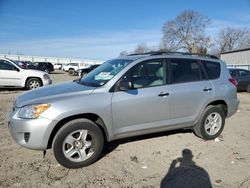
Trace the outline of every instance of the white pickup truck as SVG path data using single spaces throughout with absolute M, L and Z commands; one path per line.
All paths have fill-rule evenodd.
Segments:
M 62 66 L 62 70 L 68 72 L 69 74 L 69 75 L 73 76 L 78 75 L 78 70 L 88 68 L 92 65 L 99 64 L 101 64 L 105 61 L 97 60 L 84 60 L 83 62 L 75 63 L 69 63 L 65 65 Z
M 68 63 L 70 64 L 63 65 L 62 70 L 68 72 L 70 76 L 71 75 L 72 76 L 77 75 L 77 71 L 80 67 L 79 63 Z
M 43 86 L 48 85 L 52 83 L 52 81 L 47 73 L 42 71 L 29 69 L 21 64 L 20 62 L 13 61 L 9 59 L 0 59 L 0 88 L 11 88 L 18 87 L 22 88 L 25 87 L 28 89 L 34 89 Z

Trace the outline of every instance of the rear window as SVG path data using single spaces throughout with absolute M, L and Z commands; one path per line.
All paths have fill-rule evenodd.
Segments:
M 208 76 L 208 79 L 216 79 L 220 77 L 221 68 L 220 63 L 216 62 L 207 61 L 203 61 L 203 64 Z

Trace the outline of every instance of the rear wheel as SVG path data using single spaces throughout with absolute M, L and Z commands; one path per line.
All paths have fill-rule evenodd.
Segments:
M 214 139 L 220 135 L 223 130 L 225 122 L 225 114 L 221 106 L 208 106 L 204 111 L 202 116 L 198 123 L 195 125 L 194 130 L 195 134 L 199 137 L 204 138 L 202 139 L 209 140 Z
M 85 119 L 77 119 L 69 122 L 62 127 L 56 135 L 52 145 L 55 158 L 61 165 L 67 168 L 78 168 L 86 166 L 92 163 L 97 160 L 101 153 L 103 148 L 104 143 L 104 139 L 103 134 L 99 127 L 93 122 L 89 120 Z
M 37 78 L 31 78 L 27 80 L 26 84 L 26 88 L 29 90 L 35 89 L 41 87 L 42 85 L 41 81 Z

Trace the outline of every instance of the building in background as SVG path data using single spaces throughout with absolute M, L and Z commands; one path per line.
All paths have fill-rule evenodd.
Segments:
M 39 62 L 49 62 L 53 64 L 60 64 L 65 65 L 69 63 L 76 63 L 80 66 L 78 67 L 86 67 L 90 65 L 97 64 L 101 64 L 105 61 L 100 60 L 96 60 L 82 59 L 66 58 L 50 57 L 33 56 L 21 55 L 4 54 L 0 54 L 0 58 L 8 58 L 13 60 L 22 61 Z
M 240 68 L 250 70 L 250 48 L 243 48 L 245 49 L 241 49 L 233 50 L 221 53 L 221 60 L 225 61 L 228 67 Z

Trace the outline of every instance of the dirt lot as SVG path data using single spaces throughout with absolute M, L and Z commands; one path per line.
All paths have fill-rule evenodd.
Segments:
M 172 132 L 168 132 L 113 142 L 108 145 L 102 158 L 91 166 L 85 168 L 74 170 L 65 169 L 56 162 L 50 149 L 44 159 L 41 151 L 34 151 L 23 148 L 14 143 L 8 131 L 7 124 L 7 117 L 12 108 L 12 104 L 16 97 L 25 91 L 23 90 L 0 90 L 0 97 L 0 187 L 109 187 L 212 187 L 250 187 L 250 98 L 250 94 L 246 93 L 240 93 L 239 97 L 241 101 L 240 107 L 237 113 L 232 117 L 226 120 L 226 125 L 222 134 L 218 140 L 208 141 L 204 141 L 198 138 L 191 132 L 186 131 Z M 57 72 L 51 75 L 55 83 L 76 79 L 61 72 Z

